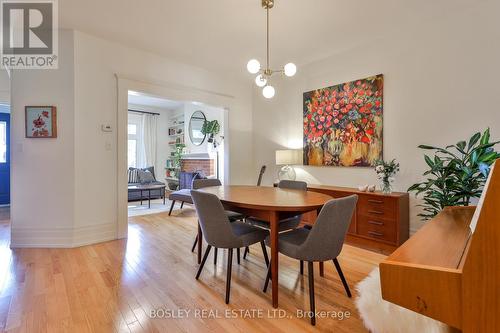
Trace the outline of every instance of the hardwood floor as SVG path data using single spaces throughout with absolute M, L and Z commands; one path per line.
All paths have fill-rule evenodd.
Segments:
M 238 265 L 234 262 L 230 305 L 224 303 L 226 251 L 219 251 L 218 265 L 214 267 L 212 253 L 198 282 L 194 278 L 197 267 L 195 254 L 190 252 L 195 233 L 195 215 L 192 209 L 186 208 L 168 217 L 167 213 L 129 218 L 129 240 L 114 241 L 71 249 L 9 249 L 9 228 L 8 213 L 0 213 L 0 332 L 288 332 L 366 332 L 355 309 L 354 301 L 346 297 L 340 280 L 331 263 L 325 264 L 325 278 L 315 274 L 316 311 L 350 311 L 351 317 L 347 319 L 318 318 L 316 327 L 310 326 L 308 318 L 296 318 L 296 310 L 309 310 L 307 276 L 299 275 L 299 262 L 280 256 L 280 314 L 286 318 L 268 318 L 268 310 L 272 315 L 271 295 L 262 293 L 265 274 L 265 265 L 259 245 L 252 247 L 250 255 Z M 345 246 L 339 260 L 355 297 L 355 284 L 365 277 L 385 256 L 353 247 Z M 150 318 L 150 312 L 155 309 L 163 309 L 171 311 L 191 310 L 187 318 L 167 319 Z M 227 309 L 231 315 L 242 314 L 237 318 L 210 318 L 216 315 L 223 317 Z M 263 318 L 259 319 L 245 318 L 252 313 Z M 204 318 L 200 318 L 202 310 L 207 311 Z M 186 316 L 185 312 L 171 313 Z

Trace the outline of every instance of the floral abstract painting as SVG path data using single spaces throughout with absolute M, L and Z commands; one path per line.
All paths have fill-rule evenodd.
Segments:
M 383 74 L 375 76 L 304 93 L 303 103 L 304 165 L 325 166 L 360 166 L 365 167 L 374 166 L 376 161 L 383 159 Z
M 56 107 L 52 106 L 26 106 L 25 110 L 26 132 L 26 138 L 56 138 L 57 136 Z

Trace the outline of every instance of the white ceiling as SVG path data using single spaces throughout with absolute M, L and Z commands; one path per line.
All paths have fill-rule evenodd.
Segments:
M 129 92 L 128 97 L 128 101 L 129 105 L 137 105 L 151 107 L 161 109 L 174 110 L 180 108 L 184 104 L 183 102 L 173 101 L 144 94 L 136 92 Z
M 247 61 L 254 56 L 264 62 L 265 52 L 265 12 L 260 5 L 261 0 L 150 0 L 146 1 L 132 0 L 59 0 L 60 27 L 75 29 L 113 41 L 159 54 L 172 59 L 208 69 L 225 71 L 230 74 L 244 75 Z M 371 39 L 425 23 L 427 19 L 439 17 L 454 10 L 480 2 L 485 0 L 276 0 L 275 8 L 271 10 L 271 63 L 275 68 L 291 61 L 300 66 L 367 42 Z

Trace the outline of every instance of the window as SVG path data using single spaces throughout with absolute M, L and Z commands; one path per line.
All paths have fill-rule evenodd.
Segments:
M 7 124 L 5 121 L 1 122 L 0 123 L 0 163 L 6 163 L 7 161 Z
M 128 118 L 128 167 L 140 167 L 140 161 L 139 163 L 140 155 L 139 157 L 142 141 L 142 118 L 140 115 L 129 113 Z

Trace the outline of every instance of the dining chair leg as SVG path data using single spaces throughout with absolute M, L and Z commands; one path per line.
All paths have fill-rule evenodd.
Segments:
M 214 248 L 214 265 L 218 265 L 217 264 L 218 248 Z
M 175 204 L 175 200 L 172 200 L 171 206 L 168 214 L 170 216 L 172 212 L 173 208 Z
M 300 260 L 300 274 L 303 275 L 304 271 L 304 264 L 303 260 Z
M 184 204 L 183 200 L 181 203 L 180 209 L 182 209 Z
M 320 277 L 324 277 L 324 264 L 325 263 L 321 262 L 319 264 Z
M 204 255 L 203 258 L 203 259 L 196 275 L 196 279 L 197 281 L 199 277 L 203 268 L 210 251 L 211 247 L 212 246 L 208 245 Z
M 192 247 L 191 252 L 194 252 L 195 249 L 197 244 L 198 238 L 198 236 L 196 236 Z
M 271 277 L 271 265 L 269 264 L 268 266 L 265 282 L 263 290 L 264 294 L 265 293 L 267 292 L 267 288 Z
M 201 227 L 198 220 L 198 239 L 197 243 L 198 247 L 198 265 L 201 261 L 202 247 L 202 232 Z
M 267 252 L 266 246 L 264 241 L 262 241 L 260 242 L 264 258 L 266 265 L 267 266 L 269 266 L 269 258 Z
M 247 254 L 249 254 L 249 249 L 248 245 L 245 249 L 243 256 L 243 259 L 246 259 Z
M 352 296 L 348 285 L 341 268 L 337 258 L 336 258 L 332 260 L 334 261 L 333 262 L 339 275 L 345 289 L 346 293 L 349 298 Z
M 311 325 L 315 325 L 316 324 L 315 315 L 315 305 L 314 284 L 314 269 L 313 262 L 308 262 L 308 269 L 309 289 L 310 302 L 311 320 Z
M 240 259 L 240 248 L 237 248 L 237 262 L 239 266 L 241 264 Z
M 228 255 L 227 276 L 226 281 L 226 290 L 225 303 L 228 304 L 229 304 L 230 293 L 231 277 L 232 264 L 233 254 L 233 250 L 232 248 L 227 250 L 229 251 Z

